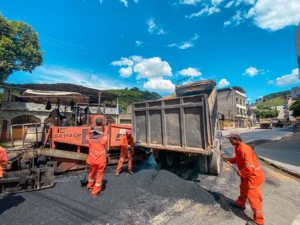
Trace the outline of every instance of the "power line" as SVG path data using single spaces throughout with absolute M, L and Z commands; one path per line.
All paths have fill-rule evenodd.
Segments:
M 76 45 L 72 43 L 67 42 L 57 39 L 56 39 L 49 37 L 41 35 L 38 35 L 41 37 L 47 40 L 47 39 L 52 41 L 68 45 L 72 47 L 78 48 L 84 50 L 95 52 L 98 53 L 102 53 L 96 50 L 92 49 L 91 49 L 77 45 Z

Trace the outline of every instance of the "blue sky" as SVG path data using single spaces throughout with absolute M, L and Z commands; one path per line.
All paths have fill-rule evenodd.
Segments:
M 300 21 L 300 0 L 133 0 L 16 0 L 1 0 L 0 11 L 7 18 L 13 20 L 21 20 L 33 26 L 39 34 L 42 50 L 44 50 L 44 64 L 32 73 L 16 73 L 10 76 L 7 81 L 11 83 L 27 83 L 31 82 L 44 83 L 69 82 L 104 89 L 134 87 L 158 92 L 165 95 L 173 91 L 177 81 L 188 75 L 192 76 L 188 81 L 193 81 L 201 79 L 216 79 L 220 88 L 235 85 L 243 87 L 246 91 L 247 97 L 253 100 L 271 92 L 286 90 L 299 84 L 295 46 L 295 35 L 297 26 Z

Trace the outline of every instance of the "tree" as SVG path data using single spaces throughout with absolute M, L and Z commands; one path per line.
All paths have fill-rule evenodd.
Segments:
M 293 116 L 295 117 L 299 117 L 300 115 L 300 100 L 298 100 L 292 104 L 290 108 L 290 110 L 293 110 Z
M 279 115 L 279 111 L 275 110 L 264 110 L 254 109 L 254 112 L 258 118 L 263 119 L 270 118 L 274 118 L 278 116 Z
M 11 21 L 7 19 L 0 13 L 0 82 L 4 81 L 14 72 L 19 71 L 32 72 L 36 67 L 40 66 L 43 62 L 43 52 L 40 51 L 40 46 L 37 32 L 29 25 L 21 21 Z

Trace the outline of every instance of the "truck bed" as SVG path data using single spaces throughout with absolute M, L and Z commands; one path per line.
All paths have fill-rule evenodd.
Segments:
M 211 95 L 203 94 L 155 101 L 151 101 L 133 104 L 133 131 L 134 139 L 139 142 L 139 145 L 143 147 L 162 150 L 175 151 L 185 153 L 206 154 L 210 154 L 210 146 L 212 141 L 211 120 L 210 114 L 214 109 L 213 105 L 215 101 L 211 98 L 216 98 L 216 91 L 214 88 Z

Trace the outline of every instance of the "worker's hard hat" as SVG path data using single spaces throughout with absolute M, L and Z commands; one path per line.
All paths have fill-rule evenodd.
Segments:
M 132 131 L 128 129 L 126 131 L 126 135 L 128 135 L 132 134 Z
M 99 117 L 98 118 L 97 117 L 95 121 L 97 125 L 102 125 L 103 119 Z
M 224 137 L 229 138 L 237 138 L 241 139 L 241 138 L 240 134 L 236 133 L 231 133 L 228 135 Z

